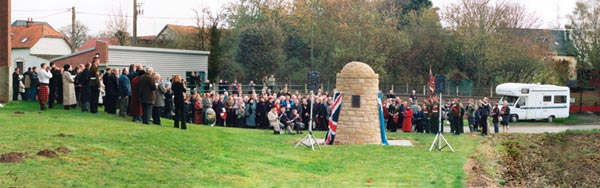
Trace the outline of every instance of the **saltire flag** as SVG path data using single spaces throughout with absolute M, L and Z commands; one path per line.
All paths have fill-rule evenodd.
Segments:
M 334 102 L 331 108 L 331 115 L 329 118 L 329 124 L 328 122 L 329 129 L 326 136 L 325 140 L 325 144 L 330 145 L 332 145 L 334 141 L 337 128 L 341 105 L 342 103 L 342 93 L 336 91 L 334 94 L 333 98 Z
M 435 93 L 435 81 L 434 77 L 432 73 L 431 67 L 430 65 L 429 75 L 430 73 L 429 82 L 429 96 L 433 96 Z
M 386 134 L 386 126 L 384 118 L 383 107 L 382 101 L 383 95 L 380 91 L 378 94 L 378 98 L 377 98 L 379 106 L 379 112 L 380 128 L 382 143 L 384 145 L 389 145 Z

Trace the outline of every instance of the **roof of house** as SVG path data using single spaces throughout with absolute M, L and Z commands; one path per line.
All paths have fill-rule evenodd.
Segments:
M 517 34 L 528 37 L 541 42 L 549 44 L 550 53 L 555 55 L 566 56 L 576 56 L 576 49 L 569 35 L 571 33 L 567 30 L 545 29 L 513 29 Z
M 33 22 L 28 25 L 16 24 L 17 20 L 11 28 L 11 42 L 12 48 L 30 48 L 34 46 L 40 39 L 44 37 L 57 38 L 62 38 L 68 43 L 65 36 L 61 33 L 57 31 L 48 24 L 44 22 Z
M 168 29 L 174 31 L 176 35 L 193 35 L 199 32 L 198 27 L 194 26 L 185 26 L 179 25 L 167 24 L 158 34 L 156 37 L 156 39 L 157 39 L 165 34 L 162 34 Z
M 118 45 L 119 43 L 117 38 L 113 37 L 111 38 L 91 38 L 89 39 L 83 44 L 81 46 L 78 50 L 80 51 L 96 47 L 96 42 L 99 41 L 103 41 L 107 43 L 109 44 L 107 45 Z

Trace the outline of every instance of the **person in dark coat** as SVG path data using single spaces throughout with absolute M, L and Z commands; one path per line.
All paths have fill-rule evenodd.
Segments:
M 149 66 L 146 70 L 146 73 L 141 75 L 137 87 L 139 93 L 140 101 L 142 105 L 142 120 L 143 124 L 149 124 L 149 121 L 152 114 L 152 110 L 155 102 L 155 96 L 154 92 L 157 87 L 155 80 L 151 75 L 153 74 L 153 68 Z
M 12 79 L 13 97 L 13 101 L 18 101 L 19 89 L 20 82 L 19 73 L 19 68 L 15 68 L 13 73 L 12 75 Z
M 138 89 L 139 82 L 140 76 L 141 75 L 145 74 L 145 70 L 140 70 L 136 75 L 131 81 L 131 88 L 130 109 L 130 114 L 132 117 L 132 121 L 138 121 L 141 119 L 142 113 L 142 106 L 140 102 L 140 93 Z
M 88 75 L 89 81 L 88 87 L 89 91 L 89 107 L 90 112 L 96 114 L 98 113 L 99 97 L 101 84 L 100 83 L 100 79 L 97 58 L 95 58 L 93 63 L 91 64 Z
M 53 62 L 50 63 L 50 69 L 51 67 L 50 73 L 52 74 L 52 78 L 50 79 L 49 88 L 49 95 L 48 108 L 53 108 L 54 105 L 58 98 L 58 89 L 62 90 L 62 85 L 59 80 L 63 79 L 59 69 L 57 68 Z
M 500 112 L 502 118 L 501 123 L 503 130 L 503 132 L 507 132 L 509 129 L 510 113 L 510 109 L 507 101 L 503 101 L 503 104 L 501 109 Z
M 105 111 L 110 114 L 116 114 L 117 107 L 119 95 L 119 87 L 118 80 L 116 75 L 118 75 L 118 69 L 107 69 L 106 75 L 103 81 L 105 88 L 106 95 L 104 101 Z
M 184 102 L 186 90 L 185 86 L 182 81 L 180 76 L 176 74 L 173 78 L 172 89 L 174 97 L 174 104 L 175 108 L 174 109 L 175 113 L 174 122 L 174 127 L 176 128 L 187 129 L 185 115 L 186 115 L 185 108 L 185 102 Z

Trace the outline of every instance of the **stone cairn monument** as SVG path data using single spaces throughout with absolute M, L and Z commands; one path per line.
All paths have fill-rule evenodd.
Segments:
M 341 144 L 382 144 L 380 132 L 380 127 L 378 107 L 377 96 L 379 89 L 378 85 L 379 83 L 378 76 L 369 65 L 361 62 L 350 62 L 344 66 L 340 73 L 337 74 L 336 89 L 344 94 L 343 95 L 335 142 Z

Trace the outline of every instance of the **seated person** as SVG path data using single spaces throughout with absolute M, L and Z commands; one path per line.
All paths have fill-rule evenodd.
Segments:
M 305 127 L 305 125 L 302 120 L 303 120 L 301 116 L 298 113 L 297 109 L 293 109 L 292 112 L 292 117 L 293 117 L 292 121 L 296 129 L 297 133 L 302 134 L 302 131 Z
M 279 121 L 279 117 L 277 115 L 277 110 L 276 106 L 272 106 L 271 110 L 268 112 L 267 116 L 270 126 L 272 126 L 274 130 L 274 134 L 279 134 L 281 133 L 281 129 Z
M 290 119 L 286 113 L 286 108 L 282 108 L 279 110 L 281 110 L 280 114 L 281 114 L 279 118 L 281 123 L 287 128 L 288 132 L 288 134 L 294 134 L 293 132 L 294 126 L 293 119 Z

